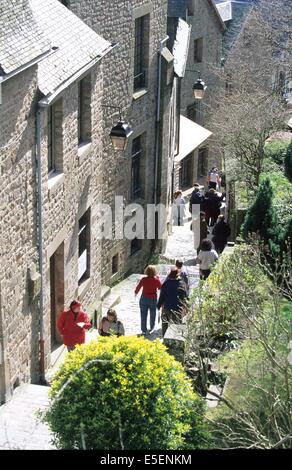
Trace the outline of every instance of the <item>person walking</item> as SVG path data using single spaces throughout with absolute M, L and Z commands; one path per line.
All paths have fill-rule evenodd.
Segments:
M 227 243 L 227 240 L 231 233 L 231 229 L 229 224 L 225 221 L 225 219 L 224 215 L 219 215 L 217 222 L 214 226 L 212 233 L 213 237 L 212 239 L 215 249 L 219 254 L 222 253 Z
M 64 345 L 67 346 L 68 351 L 74 350 L 77 345 L 85 343 L 85 331 L 91 328 L 91 324 L 89 318 L 86 312 L 83 311 L 81 303 L 77 299 L 71 302 L 69 309 L 62 312 L 57 322 L 57 326 L 58 330 L 62 336 Z
M 141 330 L 143 335 L 147 335 L 147 323 L 148 311 L 150 311 L 150 333 L 152 333 L 155 327 L 157 298 L 157 291 L 161 289 L 161 282 L 159 277 L 155 266 L 150 265 L 146 267 L 144 274 L 146 275 L 139 282 L 135 290 L 135 295 L 137 295 L 142 288 L 142 294 L 139 301 L 141 318 Z
M 210 240 L 206 239 L 202 241 L 201 250 L 196 259 L 196 261 L 200 266 L 200 279 L 202 280 L 206 280 L 210 274 L 211 272 L 211 267 L 214 263 L 214 262 L 218 260 L 218 256 L 217 252 L 213 249 L 212 248 L 212 243 Z
M 173 202 L 173 225 L 179 226 L 183 226 L 184 224 L 184 218 L 186 214 L 185 205 L 185 200 L 182 195 L 182 191 L 179 190 L 174 193 Z
M 198 255 L 201 249 L 202 241 L 207 238 L 207 236 L 209 233 L 207 224 L 206 220 L 206 216 L 205 212 L 201 211 L 200 214 L 200 240 L 199 244 L 196 248 L 197 252 Z
M 211 204 L 209 198 L 209 191 L 207 191 L 205 195 L 204 200 L 201 207 L 202 207 L 201 211 L 205 213 L 205 218 L 207 225 L 208 226 L 209 226 L 211 214 Z
M 98 331 L 101 336 L 124 336 L 125 334 L 123 323 L 119 320 L 118 319 L 116 311 L 113 309 L 109 309 L 107 312 L 106 316 L 104 316 L 100 322 Z
M 213 227 L 217 219 L 220 214 L 221 203 L 222 199 L 215 190 L 211 188 L 209 191 L 208 202 L 208 213 L 211 227 L 212 225 Z
M 200 205 L 199 210 L 201 210 L 201 206 L 204 200 L 204 197 L 200 191 L 200 189 L 199 185 L 196 184 L 190 198 L 189 205 L 189 211 L 192 215 L 193 211 L 193 205 Z
M 190 288 L 188 275 L 186 271 L 184 270 L 183 265 L 183 261 L 181 260 L 176 260 L 176 261 L 175 265 L 177 269 L 179 274 L 184 282 L 186 287 L 187 297 L 189 297 Z
M 220 176 L 217 168 L 216 167 L 212 167 L 212 168 L 208 173 L 207 181 L 209 186 L 209 189 L 212 189 L 211 188 L 215 190 L 220 187 Z
M 168 327 L 169 323 L 177 324 L 181 324 L 184 316 L 186 312 L 186 307 L 187 291 L 185 283 L 179 273 L 177 267 L 173 267 L 165 282 L 163 284 L 161 290 L 160 296 L 157 305 L 158 310 L 162 309 L 162 313 L 161 317 L 162 323 L 162 337 L 164 337 Z

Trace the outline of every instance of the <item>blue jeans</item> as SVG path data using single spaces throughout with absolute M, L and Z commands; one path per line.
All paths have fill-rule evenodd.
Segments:
M 151 298 L 145 297 L 142 295 L 140 299 L 140 303 L 141 323 L 141 329 L 143 333 L 147 332 L 147 322 L 148 310 L 150 310 L 150 330 L 154 329 L 155 325 L 157 304 L 157 299 L 155 298 Z

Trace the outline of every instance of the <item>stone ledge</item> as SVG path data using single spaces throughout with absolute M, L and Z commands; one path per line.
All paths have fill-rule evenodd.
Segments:
M 87 142 L 83 142 L 79 145 L 78 150 L 78 157 L 79 163 L 83 163 L 82 162 L 88 155 L 91 149 L 92 144 L 93 143 L 89 141 Z
M 91 284 L 92 279 L 90 277 L 83 282 L 82 283 L 78 288 L 78 295 L 81 299 L 82 301 L 82 296 L 84 296 Z
M 51 195 L 57 191 L 58 189 L 63 183 L 65 179 L 65 177 L 64 173 L 62 173 L 55 171 L 50 174 L 48 180 L 48 187 L 49 195 Z
M 135 101 L 146 95 L 148 92 L 149 91 L 145 88 L 140 90 L 139 90 L 133 93 L 133 101 Z

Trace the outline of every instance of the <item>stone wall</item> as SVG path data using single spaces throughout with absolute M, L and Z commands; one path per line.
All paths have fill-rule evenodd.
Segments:
M 102 94 L 102 66 L 98 65 L 90 71 L 86 78 L 91 80 L 91 141 L 81 147 L 78 143 L 78 127 L 77 120 L 78 98 L 78 82 L 67 88 L 60 98 L 62 102 L 63 115 L 61 129 L 63 150 L 62 154 L 63 162 L 63 174 L 48 175 L 46 164 L 47 150 L 47 109 L 43 110 L 41 115 L 42 141 L 42 162 L 43 184 L 43 215 L 45 223 L 44 242 L 44 265 L 46 281 L 45 298 L 45 322 L 46 354 L 49 364 L 51 318 L 50 311 L 50 259 L 63 242 L 64 244 L 64 303 L 65 307 L 69 305 L 73 298 L 79 297 L 85 307 L 100 296 L 101 284 L 101 242 L 97 237 L 97 206 L 102 198 L 102 144 L 101 140 L 102 130 L 101 112 Z M 90 211 L 90 272 L 88 278 L 78 287 L 78 239 L 79 219 L 84 215 L 86 211 Z M 62 282 L 59 289 L 63 290 Z
M 131 255 L 131 242 L 127 240 L 98 240 L 99 202 L 113 204 L 115 195 L 123 196 L 125 205 L 131 202 L 131 150 L 133 138 L 143 134 L 144 147 L 141 179 L 143 183 L 142 198 L 135 201 L 143 206 L 154 201 L 155 146 L 156 142 L 157 74 L 159 43 L 166 35 L 167 1 L 132 0 L 121 7 L 121 1 L 72 1 L 68 6 L 102 36 L 118 44 L 115 49 L 86 75 L 86 79 L 91 81 L 91 103 L 87 110 L 85 125 L 91 124 L 91 130 L 81 146 L 78 141 L 78 81 L 64 90 L 54 102 L 55 108 L 56 138 L 55 142 L 56 172 L 48 173 L 48 110 L 45 106 L 39 111 L 42 184 L 43 201 L 42 208 L 43 231 L 44 305 L 44 331 L 45 367 L 49 367 L 52 348 L 53 324 L 63 308 L 68 306 L 73 298 L 79 297 L 85 308 L 100 298 L 102 284 L 112 284 L 128 271 L 141 272 L 152 251 L 153 240 L 142 240 L 142 249 Z M 36 143 L 37 87 L 37 67 L 30 68 L 5 82 L 2 89 L 3 103 L 0 107 L 1 196 L 0 211 L 1 262 L 0 285 L 0 348 L 5 347 L 5 360 L 0 366 L 1 401 L 7 390 L 23 382 L 39 381 L 40 281 L 39 274 Z M 147 89 L 137 95 L 133 94 L 133 66 L 135 17 L 150 15 Z M 162 98 L 163 108 L 161 112 L 159 157 L 160 163 L 159 183 L 161 201 L 168 200 L 172 150 L 169 136 L 171 132 L 171 112 L 169 104 L 172 83 L 168 83 Z M 78 286 L 78 222 L 87 210 L 90 214 L 90 233 L 86 236 L 90 243 L 90 276 Z M 125 153 L 114 152 L 109 137 L 110 130 L 118 119 L 118 112 L 104 106 L 122 106 L 124 118 L 131 123 L 134 133 Z M 52 297 L 52 259 L 55 255 L 56 288 Z M 112 256 L 119 254 L 118 273 L 112 276 Z M 52 302 L 56 302 L 55 318 L 52 323 Z
M 63 243 L 64 255 L 58 262 L 63 265 L 62 269 L 63 275 L 56 287 L 55 297 L 59 298 L 58 307 L 60 311 L 78 296 L 82 301 L 85 307 L 100 296 L 101 282 L 101 242 L 97 238 L 97 215 L 96 206 L 101 201 L 102 168 L 101 170 L 102 148 L 101 136 L 102 132 L 101 108 L 102 92 L 102 73 L 101 66 L 96 66 L 90 73 L 92 86 L 91 103 L 92 126 L 91 131 L 91 142 L 83 148 L 78 147 L 77 107 L 78 99 L 78 82 L 67 88 L 58 101 L 57 112 L 57 121 L 56 158 L 59 171 L 48 175 L 47 161 L 48 156 L 47 121 L 47 109 L 41 110 L 41 153 L 43 200 L 43 253 L 45 278 L 44 289 L 44 321 L 45 363 L 47 368 L 50 362 L 51 344 L 51 303 L 50 258 Z M 29 269 L 32 274 L 39 270 L 37 242 L 37 190 L 35 145 L 36 97 L 36 68 L 31 68 L 24 73 L 4 83 L 1 113 L 1 263 L 4 268 L 1 272 L 1 283 L 2 335 L 6 342 L 6 364 L 9 370 L 9 384 L 33 381 L 38 381 L 39 375 L 38 353 L 39 349 L 39 291 L 31 300 L 29 284 L 30 280 Z M 90 207 L 90 278 L 78 287 L 78 220 Z M 56 311 L 56 319 L 60 312 Z M 62 303 L 59 296 L 63 296 Z
M 0 303 L 1 315 L 0 330 L 2 352 L 0 369 L 2 373 L 1 394 L 1 402 L 10 388 L 22 381 L 38 380 L 38 335 L 39 323 L 37 302 L 29 300 L 28 291 L 28 269 L 37 266 L 38 261 L 36 231 L 36 196 L 35 191 L 36 185 L 35 162 L 35 115 L 36 103 L 35 99 L 37 83 L 36 67 L 32 67 L 26 71 L 7 81 L 2 86 L 2 105 L 0 105 L 0 162 L 1 174 L 0 197 L 0 254 L 1 260 L 0 283 Z

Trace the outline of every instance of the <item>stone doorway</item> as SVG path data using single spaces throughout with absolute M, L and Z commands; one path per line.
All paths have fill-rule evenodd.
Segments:
M 50 319 L 51 329 L 51 350 L 52 352 L 62 344 L 62 340 L 60 335 L 57 329 L 57 319 L 60 314 L 64 309 L 64 243 L 62 243 L 50 258 L 50 307 L 51 315 Z

